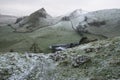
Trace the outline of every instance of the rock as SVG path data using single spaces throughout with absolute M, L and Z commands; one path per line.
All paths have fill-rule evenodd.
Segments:
M 50 54 L 50 58 L 54 60 L 55 61 L 61 61 L 66 59 L 67 58 L 67 54 L 61 54 L 58 52 L 55 53 L 51 55 Z
M 93 48 L 89 48 L 84 50 L 86 51 L 84 52 L 88 53 L 93 52 L 94 49 Z
M 73 60 L 72 65 L 74 67 L 78 67 L 86 63 L 91 61 L 90 57 L 86 56 L 78 56 Z

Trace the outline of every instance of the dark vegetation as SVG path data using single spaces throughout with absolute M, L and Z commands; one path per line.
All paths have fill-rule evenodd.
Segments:
M 95 21 L 91 23 L 88 23 L 88 25 L 93 26 L 99 27 L 106 24 L 106 22 L 104 21 Z
M 66 44 L 59 44 L 51 45 L 49 48 L 53 51 L 51 52 L 61 51 L 66 49 L 71 48 L 84 44 L 91 42 L 97 41 L 97 39 L 90 40 L 86 37 L 82 37 L 79 42 Z
M 20 22 L 21 20 L 25 18 L 26 17 L 20 17 L 19 19 L 18 17 L 15 23 L 16 24 Z
M 30 48 L 30 52 L 37 53 L 42 53 L 44 51 L 42 51 L 37 43 L 33 43 L 31 47 Z
M 66 21 L 70 21 L 70 20 L 69 16 L 66 16 L 64 17 L 60 20 Z

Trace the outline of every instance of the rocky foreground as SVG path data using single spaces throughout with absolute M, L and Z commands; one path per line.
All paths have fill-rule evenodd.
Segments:
M 14 52 L 15 53 L 1 53 L 0 56 L 0 80 L 120 80 L 120 37 L 116 37 L 118 38 L 115 38 L 104 40 L 99 41 L 86 44 L 70 49 L 61 52 L 46 54 L 41 53 L 39 54 L 27 53 L 23 54 Z

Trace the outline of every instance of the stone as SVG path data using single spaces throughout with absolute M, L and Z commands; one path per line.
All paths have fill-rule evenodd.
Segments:
M 78 56 L 73 60 L 72 65 L 74 67 L 78 67 L 84 64 L 85 63 L 89 62 L 90 61 L 91 61 L 90 57 L 86 56 Z

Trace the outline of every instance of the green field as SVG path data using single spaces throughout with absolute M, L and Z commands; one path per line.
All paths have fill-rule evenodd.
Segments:
M 67 43 L 78 42 L 81 38 L 81 36 L 79 35 L 74 31 L 69 23 L 70 22 L 61 22 L 57 24 L 52 26 L 41 28 L 33 32 L 29 33 L 18 33 L 14 32 L 14 30 L 8 26 L 1 26 L 0 29 L 0 52 L 7 52 L 11 50 L 18 52 L 27 52 L 25 51 L 29 52 L 31 47 L 34 43 L 38 45 L 39 49 L 41 49 L 41 52 L 48 53 L 46 52 L 50 52 L 49 47 L 50 45 L 55 44 Z M 86 36 L 87 36 L 92 39 L 95 38 L 99 38 L 97 37 L 92 35 L 92 36 L 87 34 Z

